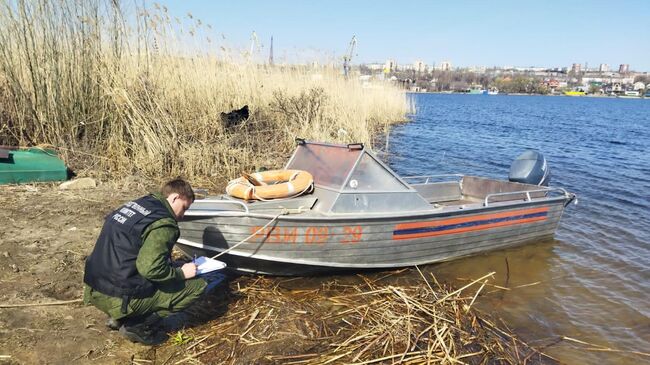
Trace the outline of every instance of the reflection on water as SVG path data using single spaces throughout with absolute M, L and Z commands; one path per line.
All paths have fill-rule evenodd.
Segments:
M 543 351 L 567 363 L 598 363 L 605 359 L 606 363 L 619 364 L 637 363 L 641 358 L 627 354 L 594 352 L 586 351 L 584 346 L 577 346 L 569 341 L 557 341 L 560 337 L 565 336 L 612 348 L 644 351 L 650 334 L 647 319 L 632 309 L 612 302 L 584 301 L 588 297 L 596 298 L 596 294 L 587 286 L 576 285 L 574 274 L 561 269 L 567 264 L 555 251 L 567 242 L 552 240 L 530 245 L 492 252 L 486 254 L 426 267 L 426 271 L 435 274 L 438 279 L 453 283 L 458 286 L 468 283 L 470 278 L 479 278 L 487 272 L 496 272 L 492 284 L 508 288 L 508 290 L 492 287 L 484 289 L 482 297 L 476 304 L 477 309 L 503 319 L 507 326 L 533 346 L 541 347 L 552 344 Z M 580 272 L 583 279 L 594 281 L 599 279 L 587 272 Z

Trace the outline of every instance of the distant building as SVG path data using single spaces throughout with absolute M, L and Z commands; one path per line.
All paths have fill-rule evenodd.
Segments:
M 552 88 L 556 88 L 560 87 L 560 83 L 559 81 L 555 79 L 552 79 L 548 81 L 548 87 Z
M 619 73 L 624 74 L 629 72 L 629 64 L 620 64 L 619 69 Z
M 547 69 L 543 67 L 536 67 L 532 66 L 530 67 L 512 67 L 513 70 L 520 72 L 526 73 L 545 72 Z
M 426 64 L 422 61 L 420 60 L 418 60 L 414 62 L 413 68 L 416 72 L 421 73 L 425 73 L 427 68 Z
M 634 77 L 627 77 L 620 76 L 616 77 L 610 77 L 609 80 L 610 83 L 616 82 L 625 85 L 633 84 L 634 82 Z
M 487 69 L 487 67 L 485 66 L 471 66 L 466 69 L 470 72 L 481 73 L 485 73 Z
M 646 88 L 644 83 L 642 82 L 635 82 L 633 85 L 633 90 L 641 90 Z
M 384 65 L 384 72 L 389 73 L 389 72 L 393 72 L 397 70 L 397 64 L 395 60 L 392 60 L 390 59 L 386 61 Z
M 600 64 L 599 67 L 598 71 L 601 72 L 608 72 L 609 70 L 609 65 L 607 64 Z
M 571 72 L 575 74 L 577 74 L 581 73 L 582 69 L 582 65 L 578 63 L 573 63 L 571 68 Z
M 545 79 L 545 80 L 541 82 L 541 84 L 546 86 L 550 91 L 552 93 L 554 93 L 560 86 L 560 82 L 556 79 Z
M 584 86 L 588 86 L 592 84 L 602 84 L 604 81 L 605 80 L 601 77 L 583 77 L 582 80 L 582 85 Z
M 373 77 L 372 75 L 360 75 L 357 79 L 361 82 L 362 88 L 372 88 L 371 81 Z
M 444 61 L 440 63 L 436 69 L 442 71 L 450 71 L 452 70 L 452 66 L 451 62 L 447 61 Z

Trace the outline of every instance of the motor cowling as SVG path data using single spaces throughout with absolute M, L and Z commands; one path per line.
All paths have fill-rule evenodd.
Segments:
M 539 152 L 532 150 L 527 150 L 515 159 L 510 168 L 509 176 L 509 181 L 514 182 L 544 186 L 548 186 L 550 179 L 550 169 L 544 156 Z

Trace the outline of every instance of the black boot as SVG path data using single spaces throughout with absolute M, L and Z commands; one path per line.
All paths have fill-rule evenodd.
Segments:
M 139 320 L 127 320 L 119 329 L 120 334 L 133 342 L 138 342 L 149 346 L 161 344 L 166 341 L 168 337 L 165 332 L 161 331 L 160 326 L 161 317 L 157 313 L 153 313 L 143 319 Z
M 194 319 L 191 314 L 187 313 L 187 311 L 182 311 L 173 313 L 161 320 L 160 325 L 161 330 L 168 332 L 175 332 L 180 330 L 186 327 L 191 327 L 196 324 L 193 321 Z
M 110 317 L 106 320 L 106 327 L 107 327 L 111 330 L 119 330 L 123 323 L 123 320 L 115 319 L 114 319 Z

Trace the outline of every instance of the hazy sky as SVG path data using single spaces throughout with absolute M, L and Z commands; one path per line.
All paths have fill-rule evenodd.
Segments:
M 613 69 L 626 62 L 633 70 L 650 71 L 650 0 L 592 1 L 563 1 L 549 0 L 527 1 L 496 0 L 484 1 L 372 1 L 338 0 L 316 1 L 189 0 L 181 1 L 168 0 L 160 2 L 167 6 L 172 14 L 184 16 L 189 12 L 195 17 L 212 26 L 214 33 L 223 34 L 230 46 L 249 49 L 251 33 L 255 31 L 262 45 L 261 52 L 267 59 L 271 34 L 274 38 L 274 57 L 278 60 L 283 59 L 292 60 L 320 55 L 322 59 L 343 56 L 353 34 L 358 38 L 353 63 L 383 62 L 389 58 L 403 64 L 421 60 L 429 64 L 449 60 L 454 66 L 569 66 L 573 63 L 588 63 L 590 68 L 606 62 Z

